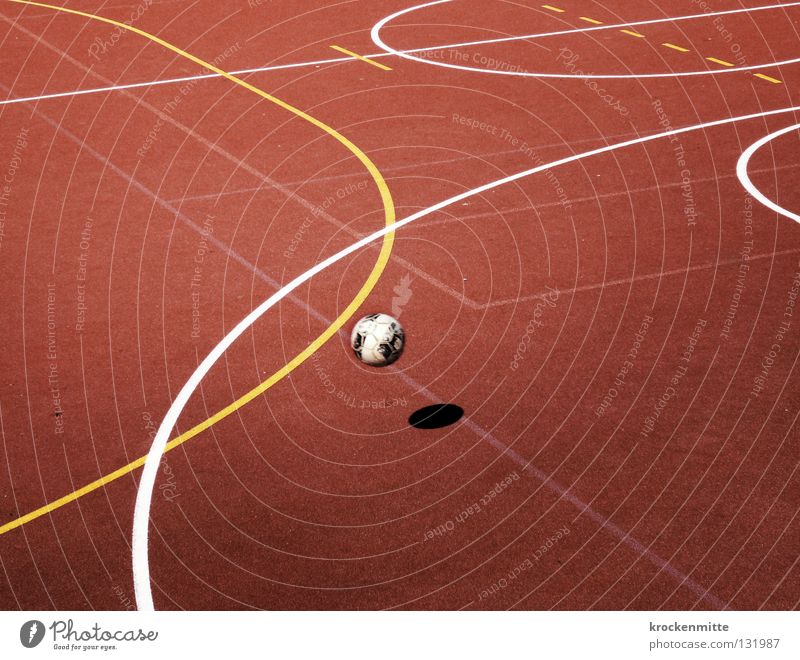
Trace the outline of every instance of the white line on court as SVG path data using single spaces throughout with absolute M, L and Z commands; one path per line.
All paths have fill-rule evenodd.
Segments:
M 565 157 L 486 184 L 444 200 L 381 229 L 358 241 L 322 261 L 287 284 L 252 311 L 229 332 L 198 366 L 181 389 L 162 420 L 147 456 L 135 503 L 132 545 L 132 564 L 136 603 L 140 610 L 154 610 L 150 577 L 148 541 L 151 502 L 159 465 L 176 422 L 191 396 L 216 362 L 239 337 L 270 309 L 300 286 L 343 258 L 417 220 L 466 199 L 540 172 L 602 154 L 675 135 L 713 128 L 742 121 L 800 111 L 800 106 L 785 108 L 718 120 L 633 139 Z M 800 222 L 800 217 L 780 212 L 788 218 Z
M 484 45 L 539 38 L 543 38 L 599 30 L 651 24 L 705 17 L 712 17 L 745 12 L 750 13 L 761 11 L 800 6 L 800 0 L 789 3 L 723 11 L 673 18 L 665 18 L 595 27 L 572 29 L 550 32 L 471 41 L 405 50 L 396 50 L 382 45 L 383 52 L 365 55 L 370 59 L 394 56 L 405 57 L 410 60 L 431 64 L 435 62 L 419 58 L 409 57 L 411 54 L 479 45 Z M 53 93 L 21 98 L 13 98 L 0 101 L 0 106 L 26 102 L 30 102 L 99 93 L 141 88 L 215 78 L 220 78 L 220 74 L 210 73 L 183 77 Z M 338 57 L 302 62 L 251 68 L 228 72 L 232 75 L 240 75 L 347 62 L 357 62 L 353 57 Z M 725 72 L 746 70 L 750 68 L 766 68 L 795 62 L 799 60 L 788 61 L 757 65 L 753 67 L 703 71 L 690 74 L 657 74 L 666 76 L 685 75 L 711 75 Z M 383 24 L 405 12 L 411 11 L 437 3 L 428 3 L 399 12 L 382 20 Z M 527 74 L 542 77 L 579 78 L 582 76 L 571 74 Z M 487 72 L 483 69 L 473 69 L 466 67 L 468 71 Z M 585 77 L 601 78 L 609 76 L 595 75 Z M 438 0 L 443 3 L 451 0 Z
M 736 171 L 738 178 L 742 185 L 748 192 L 753 197 L 758 200 L 761 204 L 782 215 L 800 223 L 800 215 L 782 207 L 775 202 L 764 195 L 752 182 L 749 176 L 748 168 L 750 160 L 755 153 L 766 144 L 788 133 L 800 130 L 800 124 L 796 124 L 774 132 L 763 137 L 754 143 L 744 151 L 737 162 Z
M 624 79 L 667 78 L 712 75 L 761 69 L 780 66 L 800 62 L 800 57 L 791 59 L 746 66 L 683 72 L 610 74 L 580 73 L 550 73 L 485 69 L 416 57 L 412 53 L 422 51 L 400 51 L 389 46 L 381 39 L 380 32 L 388 23 L 397 18 L 431 6 L 452 2 L 454 0 L 434 0 L 429 2 L 401 10 L 382 19 L 372 28 L 371 35 L 374 43 L 388 53 L 415 62 L 457 70 L 498 75 L 544 78 L 571 79 Z M 635 22 L 572 29 L 561 31 L 504 38 L 482 42 L 478 41 L 449 46 L 447 48 L 485 43 L 499 43 L 522 39 L 534 39 L 569 34 L 583 33 L 627 27 L 692 20 L 732 14 L 749 13 L 798 6 L 800 2 L 791 2 L 757 7 L 639 21 Z M 436 50 L 434 47 L 426 50 Z
M 201 80 L 207 79 L 222 78 L 221 74 L 209 73 L 182 77 L 150 81 L 77 90 L 27 97 L 13 98 L 0 101 L 0 106 L 26 102 L 30 102 L 99 93 L 133 89 Z M 304 67 L 341 62 L 356 61 L 352 57 L 340 57 L 321 60 L 253 68 L 228 72 L 232 75 L 235 75 Z M 371 57 L 387 57 L 389 53 L 381 53 Z

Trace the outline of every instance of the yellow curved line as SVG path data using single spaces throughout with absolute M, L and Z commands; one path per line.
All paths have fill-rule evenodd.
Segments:
M 379 256 L 368 278 L 353 300 L 337 319 L 312 343 L 282 368 L 259 385 L 203 422 L 170 441 L 165 450 L 170 451 L 206 430 L 256 398 L 298 367 L 334 336 L 354 314 L 370 293 L 387 265 L 394 241 L 394 232 L 385 235 Z M 107 18 L 72 9 L 26 0 L 8 0 L 15 3 L 41 7 L 76 15 L 110 24 L 136 33 L 220 75 L 270 101 L 311 123 L 336 139 L 357 157 L 370 173 L 379 191 L 384 208 L 386 225 L 394 224 L 396 218 L 392 196 L 381 173 L 367 155 L 348 139 L 331 127 L 304 112 L 199 58 L 167 42 L 136 27 Z M 53 511 L 143 466 L 147 456 L 142 456 L 129 464 L 67 495 L 0 527 L 0 535 L 12 530 Z

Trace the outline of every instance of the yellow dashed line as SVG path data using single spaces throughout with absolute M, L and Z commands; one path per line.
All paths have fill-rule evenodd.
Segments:
M 367 63 L 386 71 L 391 71 L 391 68 L 381 63 L 375 62 L 375 61 L 351 51 L 336 45 L 331 45 L 330 47 L 335 50 L 359 60 Z
M 755 73 L 754 76 L 775 84 L 782 84 L 782 81 L 764 74 L 759 73 Z
M 663 42 L 661 46 L 683 53 L 689 53 L 690 49 L 668 42 Z M 713 57 L 706 57 L 705 59 L 716 64 L 727 67 L 734 67 L 733 63 Z M 782 84 L 781 80 L 772 77 L 761 73 L 756 73 L 755 76 L 766 81 L 776 84 Z M 620 32 L 633 37 L 640 38 L 646 38 L 646 36 L 633 30 L 621 29 Z M 604 22 L 585 16 L 580 16 L 579 20 L 596 25 L 602 25 Z M 565 14 L 566 10 L 550 5 L 541 5 L 544 9 Z
M 707 60 L 720 65 L 729 67 L 733 67 L 734 65 L 733 63 L 715 58 L 713 57 L 706 57 Z

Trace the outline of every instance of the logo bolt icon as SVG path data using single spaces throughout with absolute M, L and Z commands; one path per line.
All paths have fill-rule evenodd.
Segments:
M 37 620 L 31 620 L 22 625 L 20 632 L 20 640 L 23 646 L 27 648 L 32 648 L 37 646 L 43 640 L 45 632 L 45 628 L 43 623 Z

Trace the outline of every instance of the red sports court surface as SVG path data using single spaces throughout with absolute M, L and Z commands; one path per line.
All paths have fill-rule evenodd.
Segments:
M 416 7 L 400 1 L 347 2 L 73 1 L 60 8 L 0 1 L 0 257 L 3 299 L 0 398 L 0 609 L 132 609 L 149 588 L 157 609 L 796 609 L 800 601 L 799 436 L 800 161 L 798 155 L 800 3 L 714 2 L 609 3 L 452 0 Z M 373 310 L 396 315 L 407 330 L 407 349 L 395 366 L 376 370 L 357 363 L 348 346 L 354 320 Z M 317 273 L 255 320 L 201 379 L 191 380 L 197 367 L 252 310 L 328 257 L 381 228 L 416 214 L 420 217 Z M 182 440 L 156 460 L 151 504 L 142 466 L 172 403 L 188 381 L 194 388 L 168 437 Z M 424 431 L 408 425 L 412 412 L 439 401 L 461 406 L 465 417 L 445 428 Z M 136 508 L 147 524 L 134 529 Z

